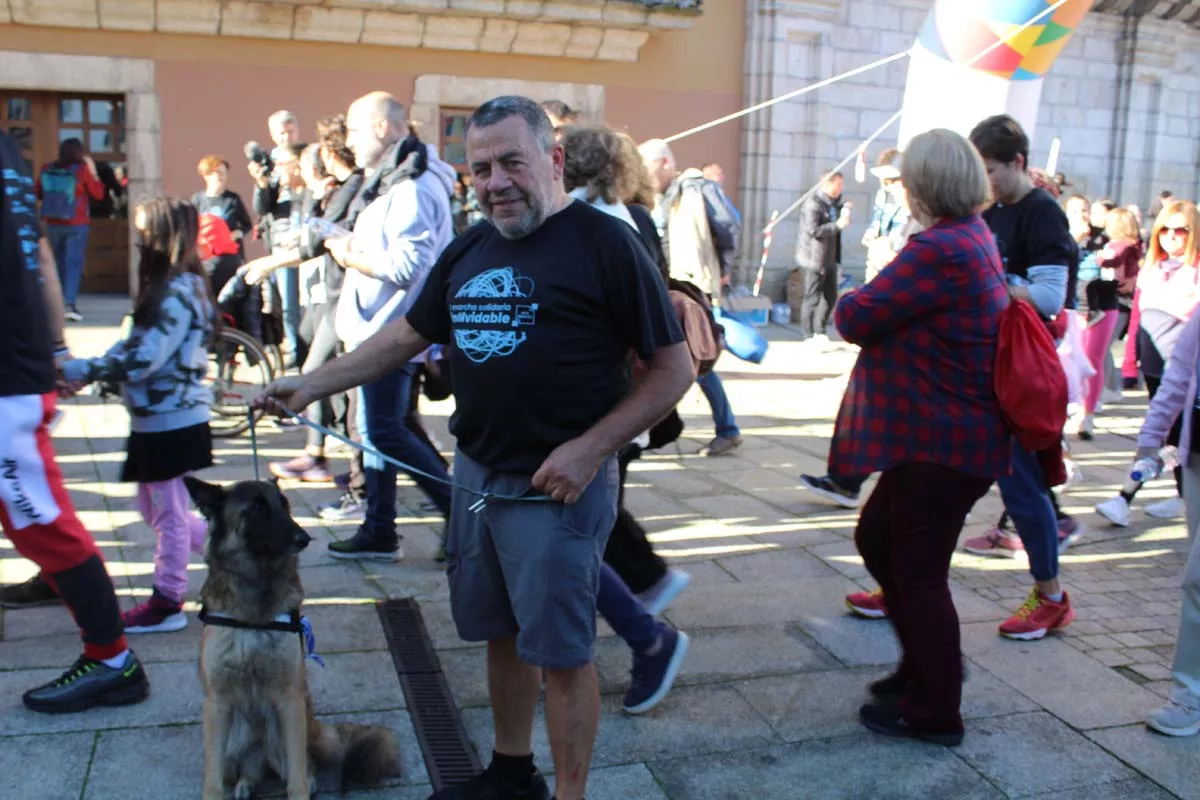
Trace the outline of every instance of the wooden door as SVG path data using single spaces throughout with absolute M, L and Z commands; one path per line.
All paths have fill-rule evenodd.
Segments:
M 114 189 L 108 202 L 91 204 L 93 215 L 81 287 L 83 293 L 127 293 L 129 289 L 129 248 L 127 202 L 115 192 L 126 163 L 124 98 L 120 95 L 99 95 L 9 91 L 0 90 L 0 130 L 5 130 L 18 144 L 32 173 L 36 176 L 42 167 L 56 159 L 60 142 L 77 137 Z

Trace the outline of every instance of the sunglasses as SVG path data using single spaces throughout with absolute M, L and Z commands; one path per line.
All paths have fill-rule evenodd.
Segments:
M 1191 233 L 1191 229 L 1187 227 L 1181 227 L 1179 228 L 1165 228 L 1160 232 L 1160 236 L 1166 234 L 1171 234 L 1179 238 L 1187 238 Z

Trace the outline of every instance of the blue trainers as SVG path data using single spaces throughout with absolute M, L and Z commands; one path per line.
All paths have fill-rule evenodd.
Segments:
M 623 709 L 631 714 L 642 714 L 656 707 L 669 693 L 688 650 L 689 640 L 686 634 L 663 625 L 662 637 L 657 651 L 652 655 L 634 655 L 631 685 L 623 700 Z

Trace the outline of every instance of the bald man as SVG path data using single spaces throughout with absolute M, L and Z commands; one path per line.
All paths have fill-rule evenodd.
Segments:
M 662 139 L 651 139 L 639 145 L 639 151 L 659 195 L 654 214 L 668 259 L 671 278 L 691 283 L 707 294 L 716 306 L 720 302 L 721 288 L 736 255 L 740 233 L 740 223 L 733 215 L 718 184 L 704 176 L 699 169 L 691 168 L 680 174 L 670 145 Z M 720 378 L 714 370 L 698 377 L 698 382 L 712 410 L 715 436 L 701 452 L 708 457 L 728 455 L 742 444 L 740 429 Z M 677 231 L 675 237 L 670 236 L 672 227 Z
M 346 141 L 364 175 L 363 187 L 352 203 L 346 224 L 352 226 L 353 236 L 325 241 L 331 257 L 347 271 L 335 315 L 336 333 L 348 352 L 354 350 L 376 332 L 407 312 L 439 255 L 453 237 L 450 201 L 457 174 L 409 130 L 405 107 L 390 94 L 375 91 L 356 100 L 348 110 Z M 409 474 L 445 517 L 449 515 L 450 497 L 447 468 L 428 440 L 412 428 L 413 385 L 426 353 L 406 365 L 357 389 L 357 422 L 364 444 L 415 468 Z M 402 557 L 395 522 L 397 468 L 368 452 L 363 454 L 367 497 L 365 519 L 353 538 L 329 544 L 330 554 L 341 559 L 397 560 Z

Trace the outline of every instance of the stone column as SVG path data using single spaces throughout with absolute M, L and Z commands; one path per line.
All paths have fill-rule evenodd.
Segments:
M 751 286 L 762 256 L 762 231 L 774 211 L 783 211 L 816 181 L 833 152 L 832 137 L 821 130 L 831 124 L 838 127 L 830 109 L 820 107 L 820 90 L 749 115 L 743 122 L 740 200 L 743 217 L 742 269 L 736 280 Z M 801 88 L 832 74 L 834 56 L 825 39 L 841 9 L 842 0 L 747 0 L 746 99 L 747 107 Z M 782 300 L 788 273 L 793 268 L 798 216 L 793 214 L 776 227 L 763 288 L 764 294 Z

